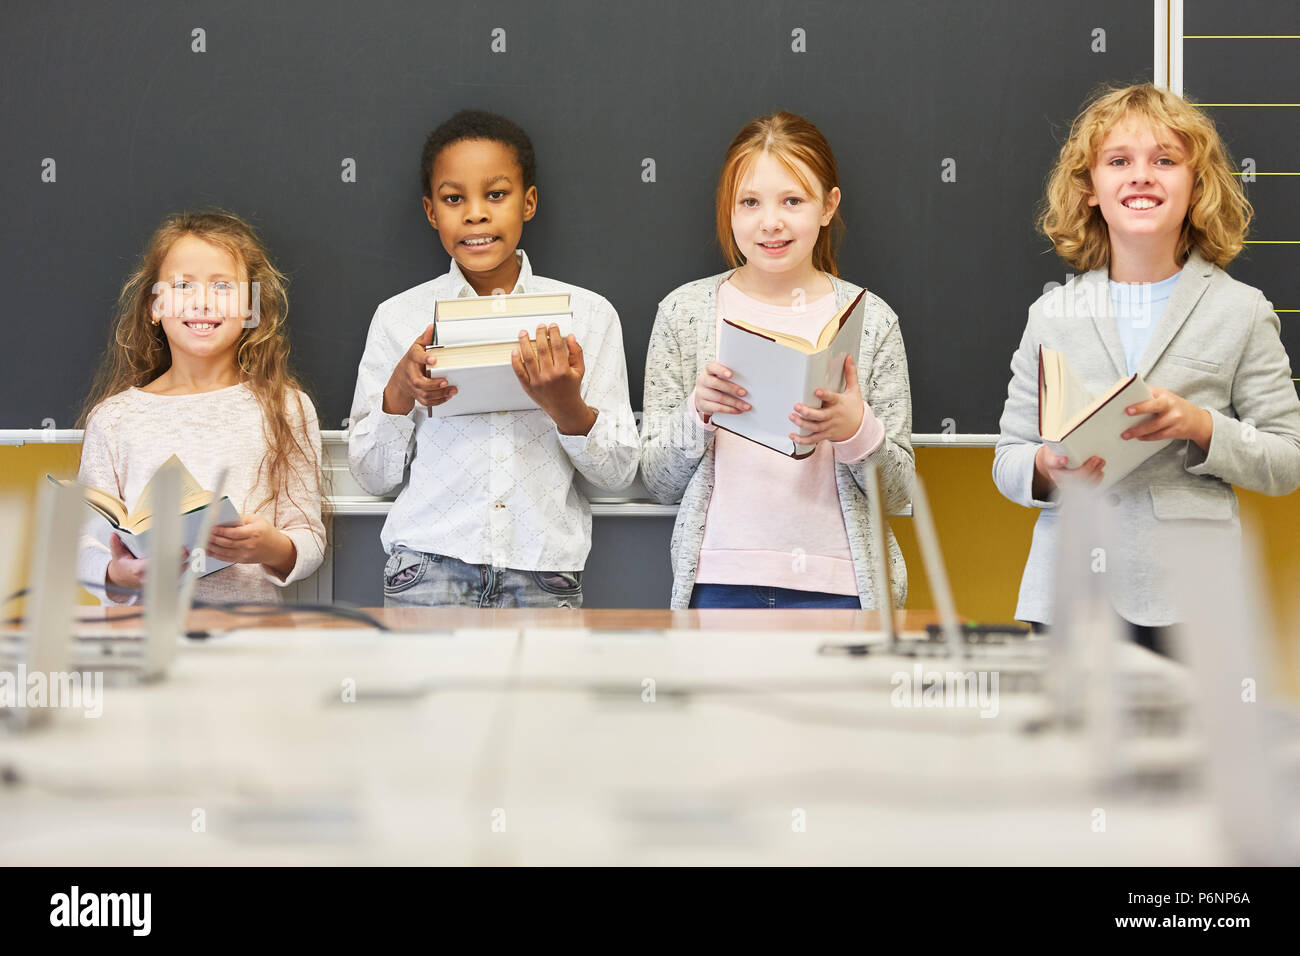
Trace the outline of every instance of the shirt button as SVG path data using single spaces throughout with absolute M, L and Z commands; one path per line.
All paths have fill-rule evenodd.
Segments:
M 1121 500 L 1119 494 L 1113 493 L 1108 496 L 1108 503 L 1112 506 L 1118 506 Z

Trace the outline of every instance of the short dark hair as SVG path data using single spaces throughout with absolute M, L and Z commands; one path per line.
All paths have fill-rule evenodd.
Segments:
M 500 143 L 513 149 L 523 174 L 524 189 L 535 186 L 536 167 L 533 146 L 529 137 L 517 124 L 500 115 L 480 110 L 460 110 L 430 133 L 423 148 L 420 173 L 423 195 L 432 198 L 432 168 L 439 153 L 450 144 L 466 140 L 486 140 Z

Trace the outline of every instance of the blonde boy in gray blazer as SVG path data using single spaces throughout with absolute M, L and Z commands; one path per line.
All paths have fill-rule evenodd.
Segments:
M 1041 509 L 1021 584 L 1016 618 L 1050 624 L 1057 532 L 1056 491 L 1045 477 L 1062 473 L 1040 441 L 1038 426 L 1038 350 L 1041 345 L 1063 351 L 1085 387 L 1097 395 L 1126 374 L 1127 366 L 1111 304 L 1107 279 L 1140 266 L 1160 271 L 1159 259 L 1142 260 L 1164 237 L 1144 202 L 1129 209 L 1122 197 L 1140 193 L 1176 209 L 1182 168 L 1193 173 L 1189 214 L 1169 234 L 1169 272 L 1179 277 L 1136 367 L 1157 398 L 1134 409 L 1159 414 L 1150 426 L 1137 426 L 1131 439 L 1177 438 L 1102 495 L 1117 531 L 1107 551 L 1104 581 L 1115 611 L 1134 625 L 1163 626 L 1178 621 L 1177 601 L 1159 571 L 1161 540 L 1166 529 L 1188 523 L 1223 533 L 1222 544 L 1232 548 L 1241 535 L 1234 485 L 1271 495 L 1284 495 L 1300 487 L 1300 408 L 1276 313 L 1260 291 L 1231 278 L 1214 262 L 1226 263 L 1240 250 L 1251 213 L 1211 124 L 1197 108 L 1149 84 L 1101 94 L 1076 122 L 1051 181 L 1041 226 L 1069 264 L 1090 270 L 1042 296 L 1030 309 L 1027 326 L 1016 353 L 992 471 L 997 488 L 1011 501 Z M 1081 472 L 1095 479 L 1099 473 L 1094 459 Z M 1092 169 L 1091 189 L 1079 172 Z

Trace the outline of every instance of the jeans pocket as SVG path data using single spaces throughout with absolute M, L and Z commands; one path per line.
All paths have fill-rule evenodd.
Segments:
M 569 596 L 579 594 L 582 589 L 581 581 L 582 571 L 571 572 L 565 571 L 531 571 L 530 574 L 538 587 L 547 593 L 559 596 Z
M 400 549 L 390 556 L 386 564 L 384 574 L 384 590 L 386 594 L 397 594 L 412 588 L 424 578 L 430 562 L 431 555 Z

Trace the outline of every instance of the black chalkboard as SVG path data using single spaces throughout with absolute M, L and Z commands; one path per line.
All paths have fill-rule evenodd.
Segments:
M 1185 4 L 1183 86 L 1186 97 L 1206 105 L 1242 172 L 1246 192 L 1257 212 L 1246 250 L 1228 269 L 1235 277 L 1261 289 L 1277 310 L 1282 327 L 1282 340 L 1291 358 L 1294 376 L 1300 376 L 1300 209 L 1300 10 L 1293 5 L 1257 0 L 1196 0 Z
M 1099 83 L 1151 79 L 1153 8 L 1130 0 L 979 2 L 665 2 L 638 4 L 517 0 L 227 3 L 102 2 L 9 4 L 0 38 L 3 271 L 10 333 L 0 384 L 0 427 L 71 427 L 104 344 L 116 291 L 149 232 L 167 212 L 215 203 L 257 222 L 291 281 L 293 355 L 318 398 L 324 427 L 339 428 L 347 414 L 366 329 L 377 302 L 445 270 L 446 258 L 422 215 L 416 169 L 427 131 L 459 107 L 487 108 L 508 114 L 531 132 L 539 157 L 540 208 L 523 239 L 537 272 L 598 290 L 614 303 L 622 317 L 634 407 L 640 407 L 646 345 L 658 300 L 678 284 L 724 268 L 712 234 L 713 192 L 724 148 L 745 120 L 780 107 L 818 122 L 835 148 L 842 172 L 847 235 L 840 272 L 881 294 L 900 314 L 913 378 L 914 431 L 994 432 L 1028 304 L 1067 271 L 1032 228 L 1034 210 L 1064 129 L 1085 95 Z M 1300 286 L 1268 283 L 1273 294 L 1300 306 Z M 356 183 L 341 181 L 344 159 L 356 160 Z M 1261 216 L 1260 233 L 1296 230 Z M 42 182 L 44 159 L 55 159 L 56 181 Z M 492 52 L 493 30 L 504 30 L 505 52 Z M 944 160 L 955 160 L 955 182 L 941 180 Z M 645 158 L 655 160 L 655 182 L 641 179 Z M 194 52 L 196 28 L 203 30 L 204 52 Z

